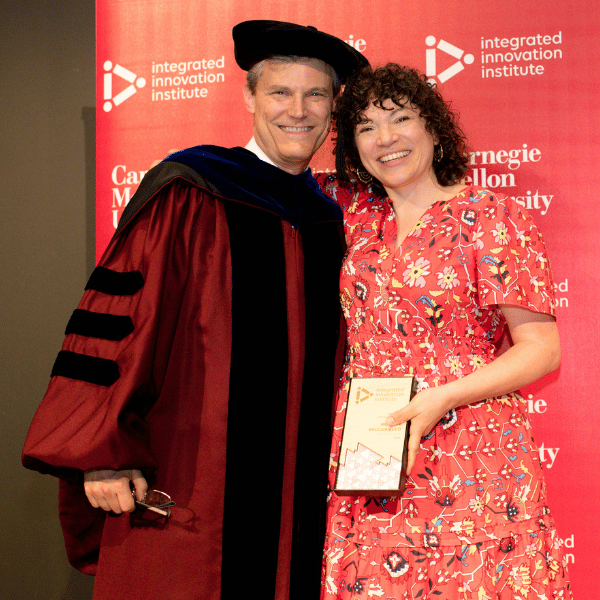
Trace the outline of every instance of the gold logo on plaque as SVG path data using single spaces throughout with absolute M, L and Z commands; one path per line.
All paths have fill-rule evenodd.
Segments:
M 373 393 L 366 389 L 361 387 L 357 387 L 356 398 L 356 402 L 357 404 L 366 400 L 374 395 Z

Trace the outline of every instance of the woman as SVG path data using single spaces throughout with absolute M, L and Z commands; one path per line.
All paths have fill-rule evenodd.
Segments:
M 544 481 L 523 398 L 515 391 L 557 368 L 561 355 L 554 315 L 553 284 L 541 236 L 531 218 L 515 202 L 489 191 L 461 184 L 467 168 L 466 142 L 454 115 L 438 93 L 415 71 L 391 64 L 377 70 L 363 69 L 345 88 L 336 113 L 338 179 L 347 181 L 351 170 L 364 185 L 345 185 L 330 177 L 324 182 L 344 211 L 348 249 L 341 275 L 341 298 L 348 330 L 348 352 L 337 405 L 330 478 L 333 490 L 349 378 L 415 374 L 420 390 L 408 406 L 388 417 L 389 426 L 410 421 L 408 485 L 402 497 L 358 497 L 330 495 L 328 509 L 328 526 L 324 560 L 323 599 L 436 598 L 466 599 L 571 598 L 562 549 L 546 501 Z M 500 356 L 495 356 L 495 345 L 507 325 L 513 345 Z

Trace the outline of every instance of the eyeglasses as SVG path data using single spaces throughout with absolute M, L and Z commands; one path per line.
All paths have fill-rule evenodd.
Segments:
M 145 495 L 142 501 L 137 500 L 135 497 L 135 491 L 132 492 L 136 505 L 137 505 L 159 514 L 168 518 L 171 514 L 171 506 L 175 506 L 176 504 L 171 498 L 170 496 L 165 493 L 158 490 L 148 490 Z

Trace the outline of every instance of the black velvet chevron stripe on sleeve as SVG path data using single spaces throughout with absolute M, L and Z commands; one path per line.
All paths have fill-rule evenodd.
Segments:
M 61 376 L 109 387 L 119 379 L 120 375 L 119 369 L 117 363 L 111 360 L 81 354 L 68 351 L 60 351 L 55 362 L 52 370 L 51 377 L 56 376 Z
M 73 313 L 66 328 L 65 334 L 75 334 L 83 336 L 97 338 L 114 341 L 120 341 L 135 330 L 132 319 L 128 316 L 121 316 L 94 312 L 80 309 L 76 309 Z
M 99 266 L 93 271 L 85 288 L 98 291 L 110 295 L 133 295 L 143 287 L 144 281 L 141 271 L 118 272 Z

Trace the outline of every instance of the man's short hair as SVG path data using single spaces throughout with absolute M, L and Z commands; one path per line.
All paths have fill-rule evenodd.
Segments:
M 247 74 L 246 83 L 250 91 L 255 94 L 257 85 L 265 63 L 268 61 L 276 61 L 284 64 L 295 63 L 304 63 L 313 60 L 321 60 L 303 56 L 285 55 L 274 55 L 263 60 L 253 65 Z M 332 80 L 333 97 L 335 98 L 339 93 L 341 86 L 340 79 L 332 66 L 322 61 L 327 68 Z

